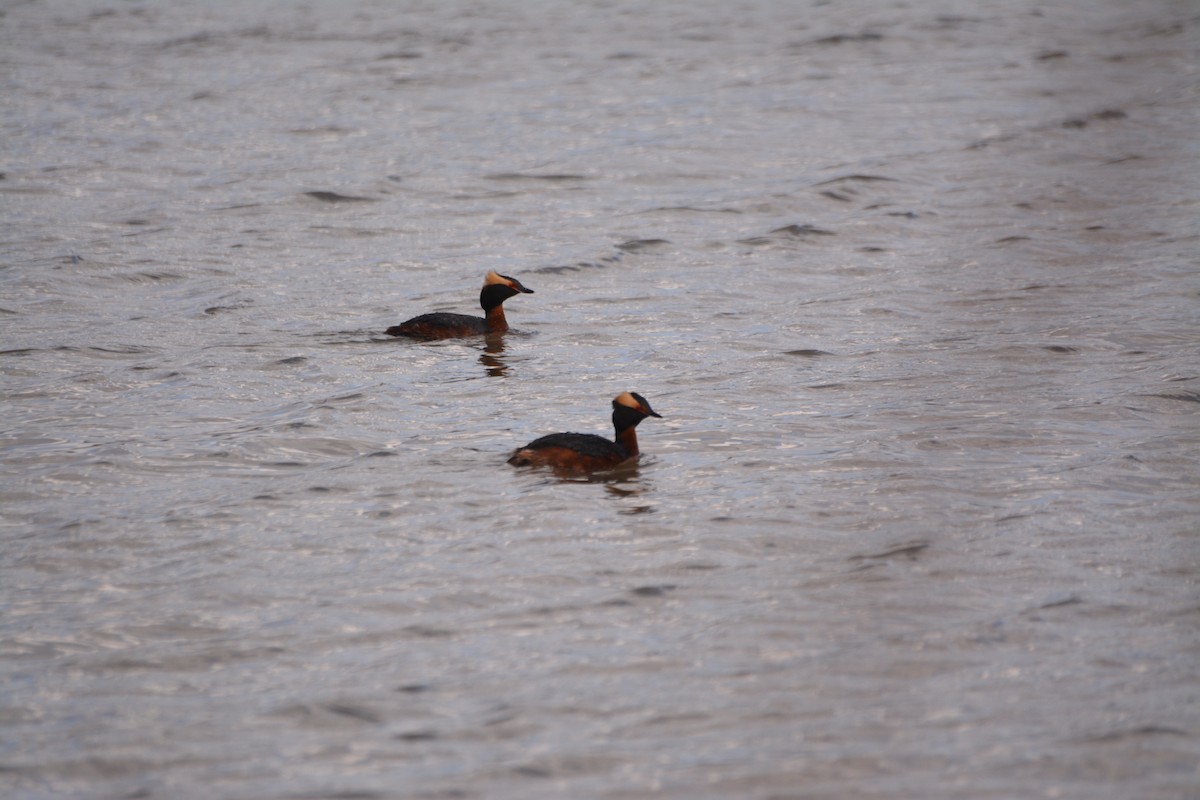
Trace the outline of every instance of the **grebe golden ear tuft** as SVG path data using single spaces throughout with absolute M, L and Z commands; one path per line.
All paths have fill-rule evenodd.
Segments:
M 647 416 L 662 417 L 652 409 L 648 401 L 642 396 L 635 392 L 624 392 L 616 397 L 613 402 L 614 407 L 619 405 L 627 407 L 637 411 Z
M 634 394 L 630 392 L 623 392 L 613 400 L 614 405 L 622 405 L 636 410 L 640 410 L 640 405 Z
M 533 290 L 529 289 L 524 286 L 516 279 L 509 276 L 499 274 L 494 270 L 490 270 L 485 277 L 484 288 L 493 285 L 501 285 L 520 293 L 533 293 Z
M 655 416 L 662 417 L 650 405 L 649 401 L 636 392 L 623 392 L 612 399 L 612 407 L 616 408 L 620 405 L 624 405 L 624 407 L 633 409 L 647 416 Z

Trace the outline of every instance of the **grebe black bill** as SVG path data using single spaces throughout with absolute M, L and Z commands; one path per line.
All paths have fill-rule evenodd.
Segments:
M 504 301 L 519 293 L 533 293 L 532 289 L 527 288 L 514 278 L 493 271 L 487 273 L 480 294 L 480 304 L 486 316 L 482 318 L 457 313 L 439 312 L 423 314 L 391 327 L 385 331 L 386 335 L 432 340 L 503 332 L 509 329 L 503 309 Z
M 634 392 L 623 392 L 612 401 L 612 420 L 615 430 L 615 442 L 594 434 L 564 432 L 543 436 L 516 450 L 508 460 L 509 464 L 516 466 L 547 466 L 565 472 L 588 472 L 615 467 L 640 454 L 635 431 L 638 424 L 648 416 L 661 418 L 641 395 Z

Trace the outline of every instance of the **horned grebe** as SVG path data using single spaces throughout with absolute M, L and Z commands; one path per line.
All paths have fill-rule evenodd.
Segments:
M 534 293 L 514 278 L 489 271 L 486 276 L 480 295 L 480 303 L 486 314 L 485 318 L 455 313 L 439 312 L 423 314 L 387 329 L 385 333 L 392 336 L 403 336 L 424 339 L 440 339 L 503 332 L 509 330 L 503 309 L 503 301 L 519 293 Z
M 633 392 L 623 392 L 612 401 L 613 410 L 612 419 L 615 430 L 615 442 L 598 435 L 582 433 L 556 433 L 543 436 L 516 450 L 507 462 L 515 466 L 548 466 L 561 470 L 582 472 L 612 468 L 639 454 L 639 450 L 635 431 L 637 425 L 648 416 L 661 418 L 641 395 Z

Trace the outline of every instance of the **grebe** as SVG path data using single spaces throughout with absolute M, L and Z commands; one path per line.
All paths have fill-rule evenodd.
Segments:
M 514 278 L 489 271 L 486 276 L 480 295 L 480 303 L 486 314 L 485 318 L 455 313 L 439 312 L 423 314 L 387 329 L 385 333 L 392 336 L 404 336 L 422 339 L 440 339 L 508 331 L 508 326 L 503 309 L 503 301 L 519 293 L 534 293 Z
M 639 454 L 639 450 L 635 431 L 637 425 L 648 416 L 662 418 L 650 406 L 644 397 L 634 392 L 623 392 L 612 401 L 613 412 L 612 419 L 615 429 L 615 442 L 594 434 L 564 432 L 543 436 L 516 450 L 507 462 L 515 466 L 549 466 L 559 470 L 578 471 L 590 471 L 611 468 Z

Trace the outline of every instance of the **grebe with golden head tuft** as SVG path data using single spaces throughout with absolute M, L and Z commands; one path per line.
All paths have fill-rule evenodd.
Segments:
M 623 392 L 612 401 L 612 420 L 615 430 L 615 441 L 594 434 L 578 433 L 556 433 L 543 436 L 516 450 L 507 462 L 515 466 L 548 466 L 558 470 L 577 472 L 587 472 L 615 467 L 640 454 L 635 429 L 642 420 L 649 416 L 661 418 L 650 406 L 644 397 L 634 392 Z
M 519 293 L 533 293 L 532 289 L 525 288 L 517 279 L 493 271 L 487 273 L 480 294 L 480 304 L 486 316 L 482 318 L 463 314 L 440 312 L 423 314 L 387 329 L 385 333 L 392 336 L 422 339 L 442 339 L 503 332 L 509 329 L 503 309 L 503 302 Z

